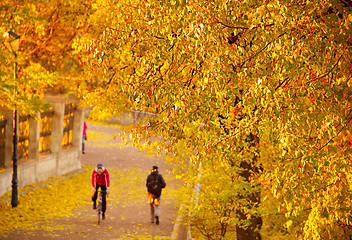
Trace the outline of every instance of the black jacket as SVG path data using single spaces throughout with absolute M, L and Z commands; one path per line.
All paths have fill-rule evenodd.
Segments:
M 158 181 L 160 185 L 160 188 L 158 192 L 159 193 L 153 194 L 156 195 L 156 197 L 160 197 L 161 195 L 161 189 L 166 187 L 166 185 L 165 181 L 162 176 L 162 175 L 157 172 L 159 171 L 153 171 L 152 173 L 148 175 L 146 182 L 146 187 L 148 188 L 149 183 L 154 179 L 156 178 Z

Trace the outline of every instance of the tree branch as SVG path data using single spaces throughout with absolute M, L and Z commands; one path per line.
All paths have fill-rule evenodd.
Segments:
M 242 27 L 232 26 L 225 24 L 221 22 L 217 19 L 216 20 L 214 23 L 216 24 L 216 23 L 220 24 L 225 27 L 227 28 L 236 29 L 240 29 L 245 30 L 250 28 L 246 27 Z
M 308 84 L 314 81 L 325 77 L 329 75 L 332 71 L 338 64 L 344 54 L 341 54 L 341 55 L 337 61 L 331 69 L 325 74 L 314 79 L 311 79 L 313 80 L 307 82 L 307 84 Z
M 244 65 L 245 64 L 250 61 L 257 56 L 267 48 L 273 41 L 272 41 L 268 43 L 261 49 L 247 59 L 246 59 L 240 66 L 241 69 Z M 287 33 L 285 32 L 280 35 L 277 37 L 279 38 Z
M 280 83 L 279 84 L 275 89 L 275 91 L 279 88 L 284 84 L 284 87 L 289 81 L 288 82 L 289 78 L 290 77 L 287 77 Z

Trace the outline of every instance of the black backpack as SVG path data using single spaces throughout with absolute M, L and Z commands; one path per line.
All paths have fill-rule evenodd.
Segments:
M 159 179 L 159 175 L 156 175 L 152 174 L 149 179 L 147 187 L 148 188 L 148 192 L 153 194 L 156 197 L 160 197 L 161 193 L 161 184 Z

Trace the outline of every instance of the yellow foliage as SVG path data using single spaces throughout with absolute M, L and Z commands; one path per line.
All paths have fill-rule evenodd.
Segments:
M 0 222 L 0 236 L 17 228 L 30 229 L 40 226 L 49 219 L 73 215 L 72 211 L 80 205 L 90 203 L 89 199 L 91 188 L 89 183 L 90 176 L 93 169 L 92 167 L 86 167 L 85 171 L 79 174 L 73 176 L 66 180 L 55 182 L 42 188 L 35 189 L 34 187 L 39 184 L 37 184 L 27 187 L 27 189 L 34 188 L 34 189 L 29 191 L 27 194 L 23 194 L 18 197 L 19 203 L 18 208 L 12 208 L 10 201 L 6 201 L 0 204 L 0 211 L 2 215 Z M 61 178 L 53 178 L 57 180 Z M 51 181 L 45 181 L 49 183 Z

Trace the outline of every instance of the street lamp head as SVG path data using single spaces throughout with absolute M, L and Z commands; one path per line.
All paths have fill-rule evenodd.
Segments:
M 15 39 L 17 39 L 21 37 L 15 33 L 11 31 L 10 30 L 8 34 L 14 38 Z
M 20 36 L 19 36 L 15 33 L 11 31 L 9 33 L 11 39 L 10 42 L 11 47 L 14 52 L 17 52 L 19 48 L 20 38 Z
M 10 47 L 9 45 L 11 51 L 16 52 L 19 50 L 20 36 L 15 33 L 11 31 L 4 33 L 3 37 L 9 37 L 9 41 Z

